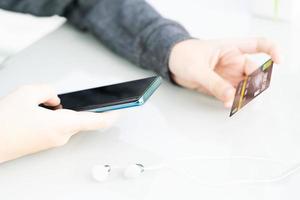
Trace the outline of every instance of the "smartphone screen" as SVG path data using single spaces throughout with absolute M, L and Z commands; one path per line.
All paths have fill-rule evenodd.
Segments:
M 131 103 L 135 103 L 144 96 L 147 92 L 152 94 L 155 90 L 160 85 L 161 81 L 161 77 L 148 77 L 150 78 L 141 79 L 122 83 L 106 86 L 100 87 L 84 90 L 62 94 L 58 95 L 61 101 L 61 105 L 55 108 L 49 108 L 52 109 L 56 109 L 61 108 L 73 110 L 78 111 L 91 111 L 95 110 L 102 111 L 106 110 L 100 108 L 110 107 L 120 105 L 125 105 L 122 107 L 130 107 L 135 105 Z

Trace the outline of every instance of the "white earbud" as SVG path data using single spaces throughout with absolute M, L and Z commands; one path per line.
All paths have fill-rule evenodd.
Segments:
M 133 165 L 129 165 L 125 170 L 124 173 L 124 177 L 129 179 L 133 179 L 139 177 L 145 170 L 144 166 L 141 164 L 131 164 Z
M 112 170 L 117 169 L 123 169 L 120 167 L 115 167 L 113 168 L 109 165 L 94 165 L 92 169 L 92 177 L 98 182 L 102 182 L 106 180 L 110 174 Z M 125 168 L 123 174 L 125 178 L 132 179 L 139 177 L 145 170 L 144 166 L 141 164 L 132 164 Z
M 95 165 L 94 167 L 93 165 L 92 172 L 92 176 L 96 181 L 101 182 L 105 181 L 108 177 L 111 171 L 111 166 L 109 165 Z

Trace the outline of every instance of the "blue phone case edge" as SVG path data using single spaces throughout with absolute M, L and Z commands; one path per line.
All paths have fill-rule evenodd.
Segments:
M 154 81 L 149 87 L 141 98 L 135 102 L 132 102 L 124 104 L 111 106 L 104 107 L 90 110 L 86 110 L 89 112 L 94 112 L 98 113 L 103 112 L 110 111 L 127 108 L 139 106 L 143 105 L 151 96 L 161 84 L 162 82 L 162 78 L 158 76 Z

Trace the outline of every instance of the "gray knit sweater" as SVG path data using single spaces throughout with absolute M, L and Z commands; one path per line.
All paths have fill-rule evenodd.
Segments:
M 168 65 L 169 55 L 172 48 L 176 43 L 190 38 L 189 33 L 179 24 L 163 17 L 156 11 L 144 0 L 0 0 L 0 8 L 13 11 L 32 14 L 38 16 L 44 16 L 59 15 L 67 18 L 69 22 L 81 30 L 88 31 L 92 33 L 104 44 L 113 51 L 139 66 L 147 69 L 151 69 L 165 78 L 170 80 Z

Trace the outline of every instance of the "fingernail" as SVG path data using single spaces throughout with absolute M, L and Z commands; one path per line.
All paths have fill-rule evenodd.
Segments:
M 284 59 L 285 60 L 283 55 L 282 55 L 280 56 L 279 56 L 277 65 L 278 64 L 282 64 L 283 61 L 284 63 Z
M 284 60 L 283 55 L 279 55 L 275 57 L 274 57 L 273 61 L 277 64 L 281 64 Z
M 226 108 L 230 108 L 232 106 L 235 92 L 235 90 L 231 88 L 230 88 L 226 90 L 225 95 L 226 103 L 225 101 L 224 105 Z
M 234 97 L 235 90 L 231 88 L 229 89 L 227 89 L 224 96 L 225 96 L 225 99 L 232 99 L 233 95 Z
M 233 102 L 231 101 L 227 102 L 223 105 L 227 108 L 230 108 L 232 106 Z

